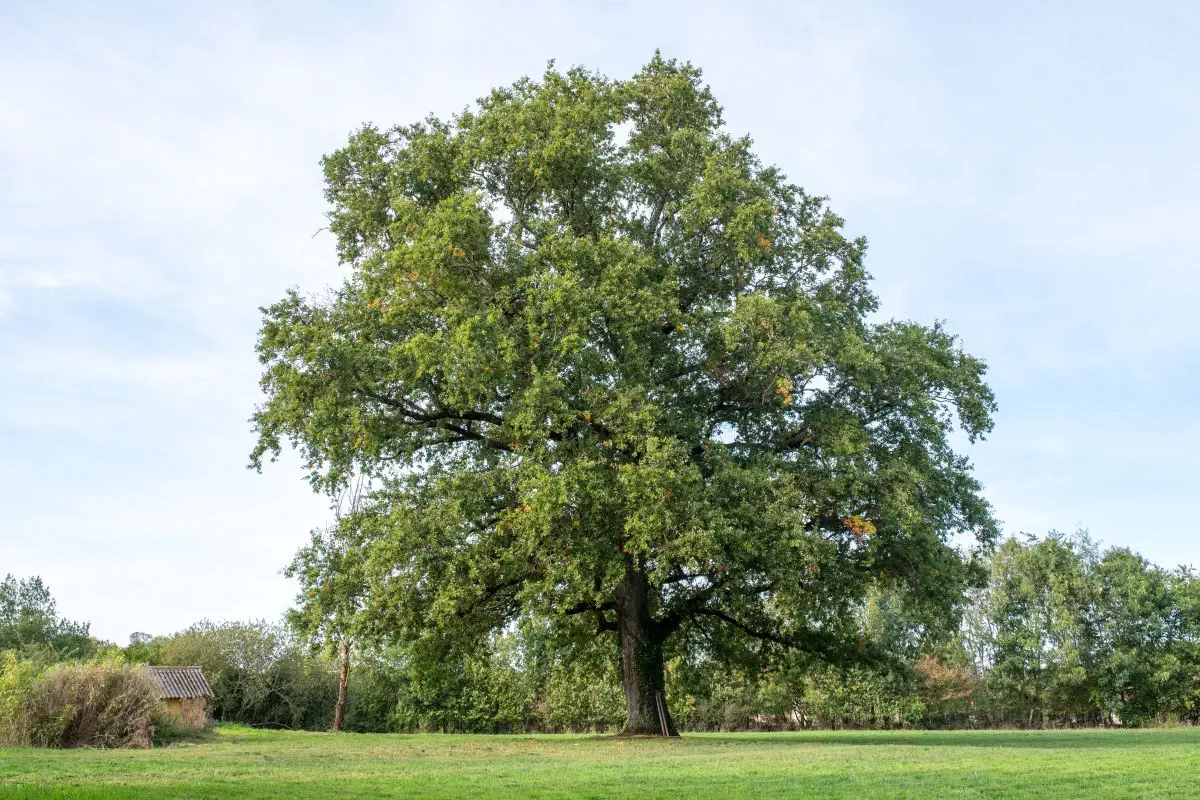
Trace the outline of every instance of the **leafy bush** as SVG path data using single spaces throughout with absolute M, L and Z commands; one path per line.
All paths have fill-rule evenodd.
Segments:
M 173 666 L 200 665 L 214 693 L 211 709 L 214 717 L 223 723 L 238 722 L 264 727 L 321 730 L 329 727 L 337 689 L 335 668 L 325 659 L 311 658 L 285 627 L 260 621 L 247 623 L 203 621 L 171 636 L 152 639 L 137 637 L 126 651 L 126 658 L 141 658 L 152 664 Z
M 28 709 L 38 683 L 44 672 L 34 661 L 19 659 L 13 651 L 5 651 L 0 662 L 0 744 L 12 745 L 29 743 L 30 735 L 30 725 L 31 721 Z
M 162 712 L 154 684 L 143 669 L 117 664 L 62 664 L 40 671 L 34 663 L 19 660 L 10 653 L 5 655 L 0 683 L 0 739 L 6 743 L 46 747 L 100 747 L 149 746 Z
M 401 696 L 406 695 L 408 686 L 408 676 L 404 662 L 394 654 L 377 650 L 368 650 L 358 655 L 358 659 L 350 673 L 345 730 L 357 732 L 386 732 L 392 730 L 391 719 Z

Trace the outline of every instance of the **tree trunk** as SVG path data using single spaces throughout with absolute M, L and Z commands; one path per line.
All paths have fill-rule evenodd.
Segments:
M 621 659 L 622 677 L 627 707 L 627 719 L 622 734 L 627 735 L 678 735 L 666 703 L 662 635 L 652 618 L 649 597 L 649 582 L 644 571 L 636 566 L 632 559 L 627 558 L 624 578 L 617 592 L 616 603 L 618 638 Z
M 334 710 L 333 727 L 334 732 L 343 730 L 347 697 L 350 660 L 350 645 L 348 637 L 343 637 L 339 645 L 339 668 L 338 695 Z

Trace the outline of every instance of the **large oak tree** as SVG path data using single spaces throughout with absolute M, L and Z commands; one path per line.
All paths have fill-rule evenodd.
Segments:
M 259 346 L 267 398 L 256 414 L 256 465 L 289 442 L 302 452 L 315 487 L 334 493 L 354 475 L 369 475 L 376 490 L 353 525 L 373 582 L 366 612 L 378 630 L 424 639 L 471 640 L 530 612 L 596 635 L 616 635 L 627 703 L 627 733 L 675 733 L 664 699 L 664 652 L 734 653 L 760 641 L 842 661 L 867 657 L 853 611 L 872 584 L 890 583 L 931 616 L 953 608 L 972 575 L 971 541 L 990 542 L 996 527 L 967 461 L 950 447 L 956 428 L 971 442 L 989 430 L 995 402 L 983 379 L 985 368 L 939 326 L 880 321 L 863 262 L 865 242 L 842 235 L 842 220 L 723 129 L 721 110 L 694 67 L 656 57 L 632 79 L 618 82 L 578 68 L 498 89 L 459 116 L 388 129 L 365 127 L 324 161 L 332 229 L 349 276 L 328 297 L 308 298 L 294 291 L 265 311 Z

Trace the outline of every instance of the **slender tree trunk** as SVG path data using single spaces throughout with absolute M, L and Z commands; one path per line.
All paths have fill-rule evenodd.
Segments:
M 617 592 L 616 609 L 623 684 L 627 707 L 627 720 L 622 733 L 626 735 L 679 735 L 666 705 L 662 636 L 652 618 L 649 597 L 649 583 L 645 572 L 627 558 L 624 578 Z
M 334 710 L 333 731 L 341 731 L 343 728 L 347 698 L 350 654 L 350 643 L 348 637 L 342 637 L 339 646 L 339 668 L 338 695 Z

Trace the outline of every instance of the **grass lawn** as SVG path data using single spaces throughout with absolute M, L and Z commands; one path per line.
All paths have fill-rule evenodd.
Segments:
M 1127 731 L 835 732 L 756 734 L 694 734 L 677 741 L 616 739 L 591 736 L 365 735 L 264 731 L 224 726 L 212 741 L 146 751 L 0 749 L 0 797 L 238 797 L 242 798 L 331 797 L 641 798 L 645 797 L 726 798 L 1033 798 L 1200 798 L 1200 729 Z

